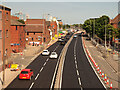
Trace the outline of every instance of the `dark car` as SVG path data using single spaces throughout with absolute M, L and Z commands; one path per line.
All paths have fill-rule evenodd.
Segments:
M 66 41 L 64 40 L 59 44 L 64 45 L 66 44 Z

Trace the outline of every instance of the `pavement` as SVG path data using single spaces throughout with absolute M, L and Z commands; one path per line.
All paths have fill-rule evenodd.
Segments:
M 104 47 L 100 45 L 95 46 L 90 39 L 89 41 L 85 36 L 84 39 L 86 47 L 90 53 L 92 57 L 99 66 L 102 72 L 104 72 L 110 80 L 109 82 L 112 82 L 113 86 L 113 88 L 120 88 L 117 86 L 120 86 L 120 81 L 119 76 L 120 78 L 120 73 L 118 69 L 118 65 L 119 59 L 117 54 L 107 53 L 105 51 L 105 47 Z
M 22 66 L 21 69 L 26 68 L 35 58 L 41 54 L 42 50 L 43 50 L 49 47 L 51 45 L 55 43 L 57 40 L 56 38 L 55 40 L 51 40 L 49 43 L 49 46 L 48 45 L 48 44 L 46 44 L 39 46 L 26 46 L 26 48 L 23 52 L 23 55 L 20 54 L 22 53 L 13 54 L 9 61 L 14 62 L 12 63 L 17 63 L 17 64 Z M 3 77 L 3 72 L 4 71 L 0 72 L 0 77 L 1 83 L 0 81 L 0 86 L 2 86 L 2 88 L 6 88 L 17 76 L 20 72 L 20 70 L 18 71 L 10 71 L 10 68 L 6 68 L 5 71 L 5 81 L 4 85 L 1 85 L 3 80 L 2 81 Z

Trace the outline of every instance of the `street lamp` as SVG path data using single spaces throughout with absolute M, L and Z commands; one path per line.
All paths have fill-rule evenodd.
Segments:
M 110 35 L 111 31 L 109 31 L 109 49 L 110 47 Z
M 107 49 L 106 44 L 106 19 L 105 22 L 105 49 Z

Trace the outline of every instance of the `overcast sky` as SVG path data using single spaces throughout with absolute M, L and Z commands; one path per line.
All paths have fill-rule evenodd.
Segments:
M 88 3 L 88 0 L 84 0 L 84 2 L 80 1 L 82 2 L 78 2 L 80 0 L 63 0 L 67 2 L 54 2 L 57 0 L 52 0 L 48 2 L 47 1 L 49 0 L 44 0 L 44 2 L 36 0 L 34 0 L 34 3 L 33 0 L 29 0 L 29 2 L 23 2 L 19 0 L 9 0 L 9 3 L 8 0 L 5 0 L 8 2 L 2 3 L 6 6 L 10 7 L 12 10 L 12 14 L 15 14 L 13 13 L 21 11 L 25 14 L 29 14 L 30 18 L 42 18 L 43 14 L 51 14 L 48 16 L 53 16 L 58 17 L 58 18 L 63 20 L 64 23 L 70 23 L 68 24 L 79 23 L 84 23 L 85 20 L 90 18 L 99 17 L 103 15 L 106 15 L 110 17 L 111 19 L 115 17 L 118 13 L 118 0 L 109 0 L 109 3 L 108 0 L 104 0 L 104 2 L 92 2 L 96 0 L 90 0 Z M 20 2 L 15 2 L 15 1 L 19 1 Z

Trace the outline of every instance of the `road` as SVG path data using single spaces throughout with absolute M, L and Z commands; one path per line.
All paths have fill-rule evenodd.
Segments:
M 73 38 L 73 40 L 72 40 L 70 45 L 69 45 L 65 59 L 63 72 L 62 79 L 62 83 L 61 87 L 62 89 L 67 88 L 80 88 L 82 90 L 90 88 L 97 90 L 99 88 L 103 90 L 105 90 L 102 84 L 96 75 L 91 66 L 84 52 L 82 45 L 82 41 L 80 36 L 76 37 L 78 38 Z
M 11 89 L 16 88 L 21 88 L 30 89 L 28 90 L 35 88 L 50 88 L 53 82 L 53 78 L 56 66 L 61 52 L 64 46 L 62 44 L 61 46 L 59 42 L 57 42 L 55 43 L 48 48 L 48 49 L 50 52 L 55 51 L 57 52 L 58 56 L 58 58 L 56 59 L 49 59 L 49 56 L 45 56 L 39 55 L 34 61 L 29 64 L 26 68 L 29 68 L 33 70 L 34 71 L 34 75 L 32 79 L 30 80 L 20 80 L 19 81 L 18 76 L 10 83 L 6 89 L 7 90 L 13 88 Z M 72 36 L 71 34 L 70 36 Z

